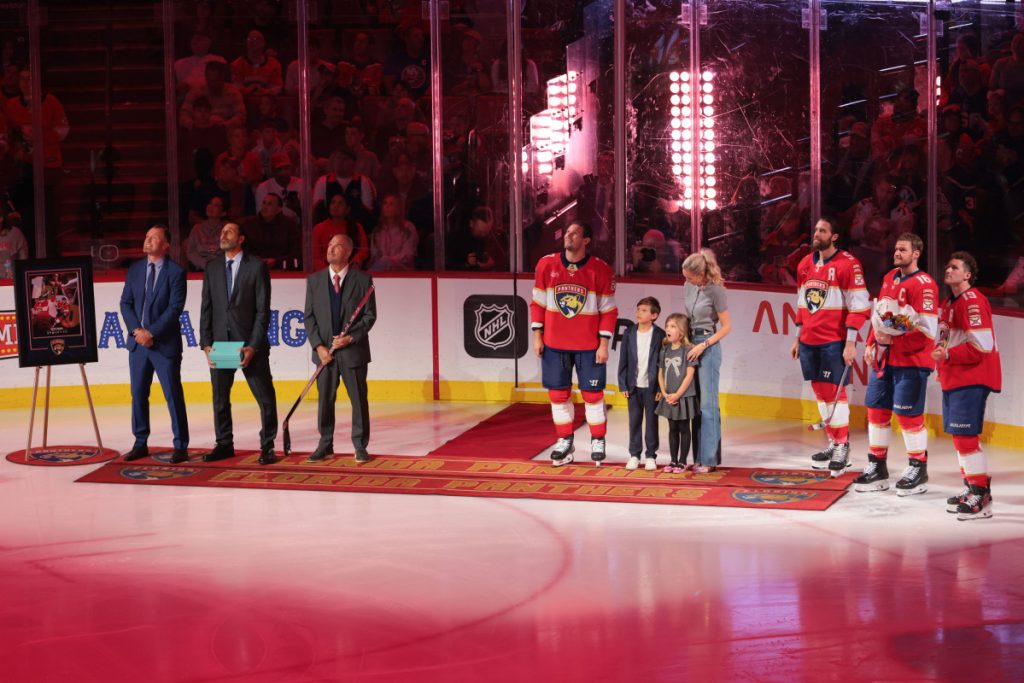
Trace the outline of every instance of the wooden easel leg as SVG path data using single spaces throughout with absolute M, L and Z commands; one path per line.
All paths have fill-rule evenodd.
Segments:
M 101 454 L 103 450 L 102 442 L 97 420 L 85 369 L 85 364 L 81 363 L 80 368 L 83 383 L 92 421 L 97 442 L 97 455 Z
M 27 443 L 25 451 L 25 462 L 28 463 L 31 455 L 32 445 L 31 447 L 34 425 L 34 421 L 36 409 L 40 375 L 41 367 L 35 367 L 35 378 L 33 390 L 32 401 L 30 412 L 30 418 Z
M 46 366 L 46 381 L 44 397 L 44 413 L 42 446 L 45 448 L 48 444 L 48 422 L 50 403 L 51 371 L 51 366 Z

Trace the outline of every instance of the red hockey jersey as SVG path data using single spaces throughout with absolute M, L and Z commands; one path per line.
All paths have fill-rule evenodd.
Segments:
M 865 286 L 862 266 L 856 258 L 844 250 L 838 250 L 830 258 L 822 260 L 816 251 L 805 256 L 797 266 L 798 295 L 796 324 L 800 326 L 799 340 L 805 344 L 818 345 L 847 340 L 847 329 L 859 330 L 870 316 L 870 299 Z
M 931 357 L 938 329 L 938 290 L 935 281 L 926 273 L 919 270 L 904 277 L 900 268 L 896 268 L 885 275 L 879 295 L 879 299 L 890 298 L 898 302 L 900 306 L 910 306 L 919 318 L 916 328 L 892 339 L 887 363 L 895 367 L 905 367 L 934 368 L 934 361 Z M 875 336 L 873 327 L 869 331 L 868 344 L 875 343 Z
M 996 392 L 1001 391 L 1001 363 L 995 337 L 990 305 L 985 296 L 972 288 L 955 297 L 950 297 L 943 303 L 939 318 L 940 340 L 945 340 L 948 356 L 939 360 L 938 367 L 940 384 L 944 391 L 967 386 L 984 386 Z
M 535 330 L 542 329 L 544 344 L 550 348 L 566 351 L 584 351 L 598 348 L 600 337 L 612 338 L 617 318 L 617 310 L 614 298 L 615 283 L 612 269 L 598 257 L 589 256 L 579 263 L 570 263 L 562 252 L 542 257 L 537 265 L 531 305 L 531 327 Z

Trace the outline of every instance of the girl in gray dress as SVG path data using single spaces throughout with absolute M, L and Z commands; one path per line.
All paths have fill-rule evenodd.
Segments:
M 691 423 L 699 414 L 699 400 L 697 396 L 695 377 L 697 361 L 686 358 L 693 345 L 689 338 L 689 325 L 685 316 L 675 312 L 668 317 L 665 325 L 666 337 L 659 355 L 659 369 L 658 376 L 660 399 L 655 412 L 668 420 L 670 463 L 663 468 L 664 472 L 684 472 L 687 468 L 686 462 L 691 443 Z

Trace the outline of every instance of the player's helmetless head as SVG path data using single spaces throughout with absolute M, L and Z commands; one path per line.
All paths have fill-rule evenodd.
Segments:
M 952 254 L 944 270 L 944 283 L 955 289 L 960 288 L 965 288 L 973 284 L 977 276 L 977 262 L 971 254 L 965 251 L 957 251 Z
M 327 247 L 326 255 L 326 259 L 329 264 L 339 269 L 348 264 L 353 250 L 353 242 L 348 236 L 339 234 L 332 237 Z
M 584 226 L 578 223 L 572 223 L 567 228 L 563 237 L 564 247 L 567 252 L 578 252 L 585 249 L 589 243 L 590 239 Z
M 911 233 L 903 233 L 897 239 L 894 249 L 894 266 L 904 268 L 915 266 L 923 251 L 923 243 L 920 237 Z
M 818 220 L 813 228 L 812 237 L 812 247 L 818 251 L 826 251 L 832 246 L 837 244 L 839 235 L 833 222 L 829 219 L 823 217 Z

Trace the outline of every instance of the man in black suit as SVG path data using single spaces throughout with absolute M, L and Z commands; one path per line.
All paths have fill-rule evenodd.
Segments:
M 214 341 L 243 341 L 241 366 L 247 382 L 260 408 L 261 420 L 259 464 L 271 464 L 277 461 L 273 446 L 277 431 L 276 395 L 270 368 L 267 332 L 269 319 L 271 286 L 269 272 L 263 260 L 243 250 L 246 234 L 236 223 L 226 223 L 221 231 L 220 248 L 224 253 L 223 257 L 216 257 L 208 263 L 204 273 L 200 328 L 200 343 L 209 361 L 213 391 L 216 443 L 214 450 L 203 457 L 205 461 L 214 461 L 232 457 L 234 453 L 230 394 L 235 375 L 235 369 L 216 369 L 208 358 Z
M 328 245 L 326 255 L 328 267 L 308 276 L 305 309 L 305 326 L 308 339 L 313 349 L 313 362 L 325 366 L 318 379 L 319 403 L 318 407 L 320 440 L 316 450 L 308 459 L 314 462 L 321 461 L 333 454 L 333 440 L 335 424 L 335 405 L 339 379 L 344 382 L 352 407 L 352 439 L 357 463 L 365 463 L 371 460 L 367 450 L 370 434 L 370 425 L 367 395 L 367 370 L 371 358 L 368 334 L 376 319 L 375 295 L 371 294 L 360 314 L 343 336 L 342 329 L 372 284 L 371 276 L 348 266 L 353 250 L 352 240 L 345 235 L 334 235 Z
M 132 428 L 135 439 L 134 447 L 124 457 L 125 461 L 133 461 L 148 456 L 148 438 L 150 434 L 149 400 L 154 371 L 159 379 L 170 413 L 174 447 L 171 463 L 182 463 L 188 460 L 189 431 L 180 373 L 183 347 L 181 337 L 180 316 L 184 308 L 186 296 L 186 276 L 184 270 L 166 257 L 170 246 L 168 229 L 162 225 L 155 225 L 147 231 L 142 250 L 147 258 L 133 264 L 128 270 L 120 304 L 121 313 L 129 332 L 128 345 L 132 403 Z

